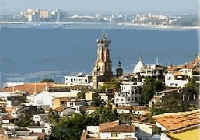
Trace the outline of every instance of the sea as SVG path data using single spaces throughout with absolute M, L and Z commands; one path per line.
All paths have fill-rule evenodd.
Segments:
M 114 72 L 119 61 L 121 61 L 123 68 L 126 73 L 131 72 L 137 62 L 139 57 L 142 57 L 145 64 L 155 64 L 157 59 L 160 65 L 174 65 L 183 64 L 193 59 L 199 50 L 198 37 L 198 30 L 194 29 L 168 29 L 144 27 L 113 27 L 94 25 L 82 26 L 73 27 L 73 24 L 65 27 L 50 27 L 46 28 L 38 27 L 33 27 L 19 28 L 15 26 L 13 27 L 5 27 L 0 29 L 0 83 L 12 81 L 20 81 L 29 82 L 38 81 L 45 78 L 52 78 L 59 82 L 63 82 L 63 75 L 75 74 L 80 72 L 90 74 L 93 68 L 96 58 L 97 45 L 96 40 L 104 33 L 106 33 L 108 37 L 112 42 L 110 46 L 110 51 L 112 60 L 113 70 Z

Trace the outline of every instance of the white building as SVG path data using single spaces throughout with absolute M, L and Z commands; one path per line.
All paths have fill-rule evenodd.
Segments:
M 77 97 L 77 94 L 81 91 L 77 91 L 63 92 L 49 92 L 46 91 L 42 92 L 38 94 L 27 97 L 27 100 L 28 98 L 30 104 L 36 106 L 47 106 L 52 107 L 53 103 L 53 99 L 55 98 L 62 97 L 68 97 L 70 98 Z
M 63 77 L 65 78 L 65 84 L 70 85 L 84 85 L 88 86 L 91 85 L 92 77 L 92 76 L 81 74 L 83 73 L 79 73 L 78 75 L 67 76 Z
M 114 121 L 116 122 L 110 122 L 102 124 L 101 124 L 98 126 L 88 126 L 86 131 L 83 131 L 83 136 L 82 134 L 81 140 L 88 140 L 92 138 L 93 140 L 108 139 L 116 139 L 121 140 L 130 139 L 137 140 L 136 136 L 135 135 L 135 126 L 131 125 L 123 124 L 119 124 L 119 121 Z
M 164 67 L 158 64 L 158 61 L 157 64 L 144 64 L 142 58 L 140 57 L 136 65 L 135 66 L 134 71 L 133 69 L 133 74 L 140 75 L 142 77 L 154 77 L 161 78 L 163 75 L 164 71 Z
M 33 120 L 36 125 L 39 121 L 40 125 L 43 125 L 47 122 L 48 118 L 48 114 L 36 114 L 38 115 L 33 115 Z
M 24 82 L 5 82 L 7 83 L 3 83 L 3 88 L 8 87 L 12 87 L 22 85 L 24 85 Z
M 140 100 L 141 86 L 141 85 L 136 84 L 132 82 L 125 82 L 127 83 L 123 83 L 121 86 L 121 92 L 115 93 L 114 100 L 114 104 L 117 106 L 129 106 L 138 105 Z
M 41 127 L 42 126 L 37 126 L 27 127 L 27 128 L 30 132 L 37 133 L 43 133 L 44 131 L 45 134 L 50 135 L 51 133 L 51 126 L 46 123 L 46 125 Z
M 137 115 L 145 115 L 149 113 L 149 112 L 145 106 L 122 106 L 115 108 L 117 109 L 117 113 L 122 114 L 129 114 L 129 113 Z
M 165 85 L 169 87 L 179 87 L 183 88 L 188 82 L 188 80 L 187 76 L 181 75 L 183 74 L 178 75 L 170 73 L 167 73 L 165 76 Z

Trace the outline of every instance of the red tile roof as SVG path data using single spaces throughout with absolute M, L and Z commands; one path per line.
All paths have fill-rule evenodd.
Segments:
M 12 91 L 17 92 L 28 92 L 30 94 L 38 93 L 46 90 L 47 87 L 49 87 L 53 86 L 53 83 L 25 83 L 24 85 L 20 85 L 12 87 L 4 88 L 1 89 L 1 91 L 6 92 L 14 92 Z
M 172 131 L 181 129 L 193 126 L 199 125 L 200 123 L 200 110 L 195 110 L 193 111 L 188 112 L 172 113 L 167 113 L 155 116 L 153 116 L 153 119 L 167 129 L 167 131 Z
M 110 122 L 104 123 L 99 125 L 99 131 L 106 129 L 110 127 L 113 127 L 119 124 L 119 122 L 117 121 L 113 121 L 115 122 Z
M 123 124 L 121 125 L 117 125 L 113 127 L 109 127 L 104 129 L 101 129 L 100 132 L 135 132 L 135 126 L 127 125 Z

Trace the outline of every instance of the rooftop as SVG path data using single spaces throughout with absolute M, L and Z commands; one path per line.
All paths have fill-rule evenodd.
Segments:
M 1 91 L 6 92 L 14 92 L 12 91 L 17 92 L 15 91 L 22 92 L 28 92 L 30 94 L 39 93 L 46 90 L 47 87 L 53 86 L 53 83 L 26 83 L 22 85 L 19 85 L 11 87 L 1 89 Z
M 135 132 L 135 126 L 127 125 L 123 124 L 121 125 L 117 125 L 112 127 L 104 128 L 106 129 L 101 129 L 100 132 L 127 132 L 127 133 L 131 132 Z
M 153 116 L 153 119 L 165 128 L 166 128 L 167 131 L 175 131 L 196 126 L 199 125 L 200 125 L 200 117 L 199 119 L 200 113 L 200 109 L 198 110 L 191 111 L 187 112 L 173 113 L 167 113 L 155 116 Z
M 100 124 L 99 127 L 99 132 L 135 132 L 135 126 L 123 124 L 119 124 L 119 122 L 117 121 L 113 121 L 115 122 L 111 122 Z

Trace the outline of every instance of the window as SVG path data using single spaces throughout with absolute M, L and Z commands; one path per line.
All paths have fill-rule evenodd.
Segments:
M 118 137 L 119 133 L 115 132 L 111 132 L 111 137 Z

